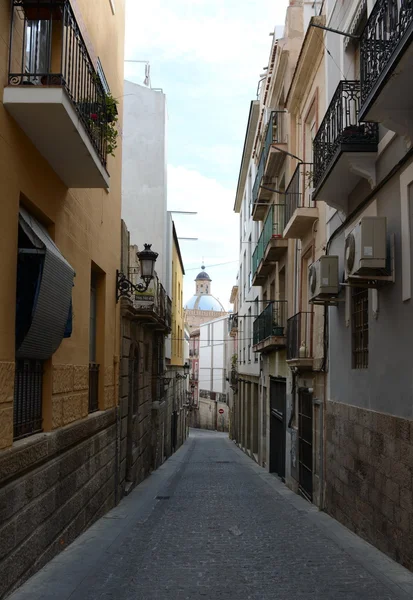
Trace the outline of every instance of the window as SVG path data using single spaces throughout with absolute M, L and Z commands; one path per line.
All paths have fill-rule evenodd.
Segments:
M 353 288 L 352 293 L 352 369 L 363 369 L 368 367 L 368 349 L 369 339 L 368 316 L 368 289 Z
M 96 272 L 92 271 L 91 274 L 90 297 L 90 313 L 89 336 L 89 413 L 94 412 L 98 410 L 98 393 L 99 371 L 99 364 L 96 363 L 96 354 L 97 322 L 97 290 L 98 278 Z

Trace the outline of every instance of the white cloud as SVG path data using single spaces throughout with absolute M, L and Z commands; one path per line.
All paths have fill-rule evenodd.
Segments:
M 185 299 L 189 298 L 194 292 L 194 285 L 193 280 L 200 269 L 202 258 L 207 266 L 222 263 L 233 263 L 210 268 L 209 273 L 213 281 L 212 285 L 213 293 L 227 306 L 231 288 L 234 283 L 237 270 L 237 264 L 232 262 L 238 259 L 238 216 L 233 213 L 234 194 L 232 190 L 225 187 L 215 180 L 204 176 L 197 171 L 170 165 L 168 169 L 168 208 L 172 210 L 195 211 L 198 215 L 174 215 L 177 231 L 179 237 L 197 237 L 199 241 L 180 241 L 185 268 L 188 269 L 185 281 Z
M 268 57 L 271 39 L 268 34 L 274 29 L 274 25 L 283 23 L 288 0 L 262 0 L 258 3 L 254 0 L 245 0 L 241 2 L 234 0 L 155 0 L 145 3 L 128 0 L 127 7 L 126 36 L 126 58 L 133 59 L 154 57 L 159 61 L 180 61 L 220 66 L 221 75 L 225 74 L 227 80 L 248 77 L 251 72 L 258 73 Z

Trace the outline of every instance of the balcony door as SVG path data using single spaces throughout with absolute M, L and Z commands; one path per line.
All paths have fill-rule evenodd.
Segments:
M 28 20 L 26 27 L 26 41 L 25 64 L 25 70 L 28 75 L 28 81 L 33 84 L 41 84 L 41 77 L 49 73 L 50 67 L 50 37 L 51 25 L 50 20 Z

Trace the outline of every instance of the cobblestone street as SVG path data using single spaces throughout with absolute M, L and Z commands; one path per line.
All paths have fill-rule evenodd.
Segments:
M 12 596 L 13 600 L 63 599 L 78 600 L 112 599 L 173 600 L 219 599 L 288 600 L 309 599 L 386 600 L 413 597 L 413 577 L 410 573 L 349 532 L 335 521 L 288 490 L 282 483 L 259 467 L 222 434 L 192 431 L 184 447 L 104 518 L 97 523 Z

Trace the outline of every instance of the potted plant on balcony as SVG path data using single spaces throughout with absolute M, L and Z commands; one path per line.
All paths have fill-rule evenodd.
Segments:
M 104 102 L 98 101 L 92 101 L 87 98 L 77 103 L 77 108 L 86 121 L 90 132 L 92 136 L 98 144 L 103 136 L 106 143 L 106 150 L 108 155 L 115 156 L 114 152 L 117 147 L 117 138 L 119 134 L 116 128 L 116 123 L 118 119 L 118 114 L 117 107 L 118 101 L 110 94 L 104 93 Z

